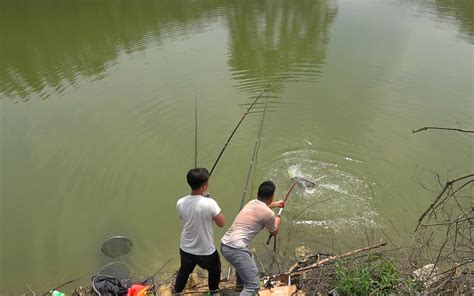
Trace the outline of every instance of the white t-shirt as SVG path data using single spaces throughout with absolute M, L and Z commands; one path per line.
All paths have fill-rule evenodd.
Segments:
M 221 210 L 217 203 L 214 199 L 197 195 L 189 195 L 179 199 L 176 206 L 178 215 L 181 219 L 183 224 L 183 228 L 181 236 L 180 247 L 183 251 L 196 255 L 210 255 L 215 252 L 216 249 L 214 244 L 213 229 L 213 218 L 219 214 Z
M 225 234 L 221 241 L 225 245 L 236 248 L 246 248 L 257 234 L 265 227 L 271 232 L 276 231 L 277 227 L 275 223 L 275 213 L 263 202 L 256 199 L 247 203 L 237 216 L 231 226 Z

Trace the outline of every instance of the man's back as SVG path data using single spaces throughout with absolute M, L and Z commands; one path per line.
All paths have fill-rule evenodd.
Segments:
M 215 252 L 212 224 L 213 222 L 213 218 L 222 211 L 214 199 L 204 197 L 200 195 L 188 195 L 178 200 L 177 205 L 176 205 L 178 214 L 183 223 L 183 228 L 181 236 L 180 248 L 185 252 L 196 255 L 209 255 Z
M 275 216 L 272 210 L 263 202 L 256 199 L 248 202 L 235 219 L 234 223 L 232 225 L 221 240 L 222 243 L 235 248 L 243 248 L 247 247 L 256 235 L 265 227 L 270 231 L 276 231 L 275 220 Z
M 280 218 L 275 216 L 271 208 L 284 206 L 284 201 L 273 202 L 275 187 L 274 183 L 270 181 L 265 181 L 259 187 L 257 194 L 257 199 L 248 202 L 235 219 L 232 225 L 221 240 L 221 251 L 223 255 L 232 266 L 236 269 L 237 276 L 236 278 L 238 287 L 243 285 L 243 289 L 239 295 L 252 296 L 257 295 L 258 291 L 260 287 L 259 272 L 248 246 L 256 235 L 265 227 L 274 235 L 278 232 L 280 222 Z

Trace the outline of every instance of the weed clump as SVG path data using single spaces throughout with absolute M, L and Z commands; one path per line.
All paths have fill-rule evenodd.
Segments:
M 335 264 L 335 287 L 338 293 L 342 295 L 363 295 L 386 294 L 397 291 L 400 292 L 400 286 L 410 286 L 410 284 L 405 282 L 401 277 L 398 271 L 394 259 L 382 260 L 373 258 L 369 255 L 362 259 L 351 263 L 340 261 Z

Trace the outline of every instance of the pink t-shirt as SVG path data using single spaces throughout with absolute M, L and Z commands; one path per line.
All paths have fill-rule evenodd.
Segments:
M 271 232 L 276 231 L 277 227 L 275 224 L 275 213 L 263 202 L 256 199 L 247 203 L 237 216 L 233 223 L 224 236 L 221 241 L 225 245 L 236 248 L 246 248 L 251 242 L 254 237 L 265 227 Z

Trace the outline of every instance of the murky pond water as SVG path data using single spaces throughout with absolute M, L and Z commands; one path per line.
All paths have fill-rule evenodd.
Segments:
M 237 132 L 212 176 L 210 191 L 221 206 L 229 224 L 237 212 L 265 102 L 267 107 L 262 137 L 250 184 L 249 199 L 261 180 L 274 179 L 279 197 L 286 193 L 293 177 L 304 177 L 316 183 L 313 189 L 298 188 L 292 196 L 285 212 L 281 243 L 291 247 L 304 243 L 318 251 L 341 250 L 366 243 L 367 233 L 380 230 L 409 234 L 419 214 L 434 196 L 420 184 L 436 189 L 436 172 L 444 178 L 473 171 L 473 137 L 468 134 L 441 132 L 411 133 L 412 129 L 433 125 L 473 129 L 474 123 L 472 46 L 474 33 L 474 2 L 468 0 L 312 1 L 64 1 L 0 0 L 0 170 L 0 294 L 29 292 L 26 285 L 41 293 L 70 279 L 83 275 L 82 282 L 110 261 L 100 253 L 101 244 L 112 235 L 125 235 L 133 240 L 133 251 L 121 261 L 131 267 L 134 276 L 150 274 L 167 260 L 178 255 L 180 223 L 175 212 L 175 201 L 188 192 L 184 174 L 194 165 L 195 99 L 198 104 L 198 166 L 211 166 L 235 125 L 255 97 L 271 80 L 275 82 Z M 265 234 L 254 245 L 263 255 Z M 224 230 L 215 230 L 216 243 Z

